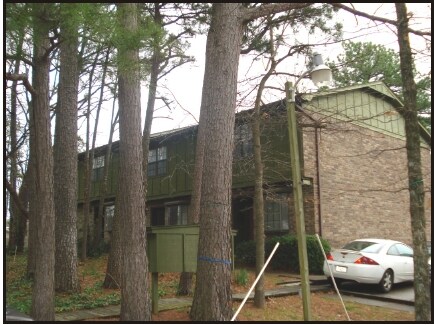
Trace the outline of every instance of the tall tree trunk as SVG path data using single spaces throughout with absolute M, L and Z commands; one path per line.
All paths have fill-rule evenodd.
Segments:
M 417 91 L 413 73 L 411 48 L 409 40 L 408 20 L 407 9 L 405 3 L 395 3 L 396 8 L 398 27 L 398 39 L 400 50 L 401 73 L 403 81 L 403 89 L 404 101 L 403 114 L 405 121 L 406 140 L 410 202 L 410 209 L 412 233 L 414 253 L 414 262 L 415 314 L 415 321 L 431 321 L 431 299 L 430 290 L 426 290 L 430 285 L 429 279 L 427 258 L 425 225 L 424 200 L 424 188 L 421 164 L 419 123 L 418 123 L 416 99 Z
M 200 209 L 201 191 L 203 170 L 204 150 L 205 143 L 203 126 L 199 122 L 196 140 L 195 157 L 195 161 L 192 184 L 192 191 L 189 210 L 188 217 L 188 224 L 199 224 Z M 181 275 L 178 287 L 177 295 L 190 295 L 192 292 L 193 276 L 193 272 L 183 272 Z M 200 119 L 205 119 L 206 110 L 201 108 Z
M 148 263 L 146 247 L 145 199 L 143 185 L 143 157 L 141 133 L 139 56 L 137 44 L 130 44 L 126 42 L 118 46 L 119 64 L 118 68 L 119 82 L 119 117 L 120 147 L 119 194 L 118 198 L 119 216 L 122 220 L 121 233 L 122 252 L 121 313 L 120 317 L 121 321 L 151 321 L 151 307 L 149 291 Z M 135 35 L 138 30 L 137 4 L 122 3 L 117 6 L 121 34 Z
M 257 277 L 260 273 L 265 263 L 265 251 L 264 210 L 263 177 L 263 173 L 262 152 L 260 135 L 261 137 L 261 115 L 260 113 L 261 99 L 265 84 L 268 79 L 274 71 L 276 66 L 276 62 L 273 57 L 270 68 L 266 74 L 261 80 L 258 90 L 255 102 L 254 113 L 252 123 L 253 148 L 254 158 L 255 178 L 254 201 L 254 219 L 256 250 L 256 270 L 255 272 Z M 264 280 L 263 276 L 260 277 L 255 288 L 254 303 L 257 308 L 264 308 L 265 303 Z
M 28 250 L 27 263 L 26 274 L 29 279 L 34 279 L 36 259 L 35 255 L 36 245 L 36 221 L 35 217 L 36 205 L 35 187 L 34 176 L 35 172 L 34 159 L 35 154 L 34 131 L 34 122 L 32 118 L 33 114 L 33 102 L 30 102 L 29 109 L 29 117 L 30 115 L 29 124 L 29 157 L 27 170 L 28 178 L 28 186 L 27 184 L 29 198 L 28 221 L 29 219 L 28 232 Z
M 29 212 L 28 209 L 29 199 L 30 201 L 29 189 L 30 169 L 28 168 L 25 173 L 22 179 L 22 183 L 19 192 L 17 196 L 18 204 L 15 200 L 11 200 L 14 202 L 13 208 L 14 210 L 13 215 L 17 217 L 16 232 L 16 241 L 15 239 L 16 251 L 18 253 L 24 251 L 26 231 Z M 11 254 L 14 251 L 10 250 Z
M 17 87 L 18 81 L 14 80 L 12 83 L 11 94 L 11 110 L 10 133 L 10 146 L 11 150 L 10 163 L 11 168 L 10 175 L 10 183 L 12 186 L 14 191 L 16 191 L 17 173 L 18 175 L 17 164 L 17 157 L 18 153 L 17 146 Z M 21 220 L 24 216 L 19 213 L 14 200 L 10 199 L 10 224 L 8 248 L 10 253 L 22 253 L 24 249 L 24 237 L 25 233 L 20 233 L 20 228 Z M 23 32 L 20 32 L 16 50 L 18 57 L 21 55 L 23 42 Z M 19 74 L 20 60 L 16 59 L 14 67 L 14 74 Z
M 34 27 L 33 31 L 34 51 L 33 84 L 36 94 L 33 99 L 33 109 L 31 118 L 34 122 L 35 163 L 34 186 L 35 205 L 34 224 L 36 228 L 35 247 L 36 266 L 33 286 L 31 315 L 37 321 L 54 321 L 54 292 L 55 232 L 54 228 L 55 220 L 54 214 L 53 171 L 53 156 L 51 144 L 49 104 L 49 71 L 50 63 L 48 51 L 50 47 L 48 22 L 51 18 L 48 13 L 50 4 L 33 4 L 33 11 Z
M 238 66 L 243 26 L 239 16 L 241 5 L 230 3 L 214 3 L 212 9 L 212 19 L 207 39 L 205 72 L 202 96 L 201 112 L 206 111 L 205 117 L 201 117 L 200 123 L 203 127 L 205 143 L 204 151 L 203 174 L 200 208 L 200 226 L 198 255 L 197 278 L 191 313 L 192 319 L 196 321 L 229 321 L 232 315 L 231 278 L 231 206 L 232 162 Z
M 190 207 L 188 215 L 188 224 L 198 224 L 199 222 L 200 208 L 201 190 L 203 170 L 204 150 L 205 143 L 204 136 L 203 128 L 199 122 L 198 133 L 196 139 L 195 162 L 193 175 L 192 194 L 191 193 Z M 180 277 L 177 294 L 180 295 L 189 295 L 192 293 L 193 277 L 193 272 L 182 272 Z M 201 109 L 200 118 L 204 118 L 206 112 Z
M 201 115 L 200 125 L 203 129 L 205 142 L 200 207 L 200 226 L 196 286 L 191 313 L 193 320 L 207 321 L 211 320 L 216 321 L 229 320 L 232 314 L 230 285 L 231 275 L 231 203 L 232 163 L 238 65 L 244 24 L 251 20 L 274 13 L 307 7 L 307 3 L 290 3 L 266 4 L 253 8 L 245 8 L 241 3 L 214 3 L 211 12 L 211 24 L 207 39 L 205 71 L 203 86 L 201 108 L 201 114 L 206 110 L 205 119 Z
M 105 192 L 103 193 L 100 191 L 99 195 L 100 197 L 99 203 L 96 215 L 94 221 L 94 231 L 93 240 L 92 244 L 94 249 L 98 250 L 101 246 L 103 238 L 103 220 L 104 200 Z M 94 131 L 92 146 L 92 152 L 94 152 L 95 147 L 96 143 L 97 129 L 99 121 L 99 116 L 103 101 L 104 96 L 105 80 L 108 66 L 109 62 L 109 56 L 112 51 L 111 47 L 109 47 L 106 52 L 106 56 L 105 58 L 101 80 L 100 96 L 98 104 L 97 112 Z M 111 150 L 107 152 L 110 155 L 107 158 L 107 153 L 104 160 L 103 180 L 101 181 L 100 188 L 103 191 L 105 186 L 106 188 L 107 182 L 105 179 L 107 173 L 108 176 L 108 170 L 109 164 L 108 160 L 110 157 Z M 113 136 L 111 131 L 111 141 Z
M 105 279 L 103 285 L 104 288 L 120 288 L 121 278 L 121 258 L 120 225 L 118 214 L 119 206 L 116 204 L 113 218 L 112 231 L 110 238 L 110 250 L 108 258 Z M 104 175 L 103 188 L 101 189 L 101 193 L 99 213 L 103 206 L 107 189 L 108 173 L 110 165 L 112 141 L 115 126 L 117 122 L 119 111 L 116 117 L 113 120 L 116 98 L 116 89 L 115 91 L 115 96 L 113 100 L 112 121 L 110 132 L 109 141 L 106 154 L 106 165 L 104 167 Z M 117 193 L 116 198 L 119 194 L 119 180 L 118 183 Z
M 84 163 L 85 168 L 84 171 L 84 193 L 83 216 L 82 245 L 81 250 L 80 259 L 84 261 L 87 257 L 87 251 L 89 231 L 90 198 L 92 188 L 91 175 L 93 160 L 94 153 L 90 151 L 90 117 L 91 105 L 92 87 L 94 72 L 98 61 L 99 53 L 99 49 L 95 56 L 94 62 L 90 72 L 89 81 L 89 85 L 87 97 L 86 130 L 86 149 Z
M 264 224 L 265 220 L 264 213 L 263 175 L 263 173 L 261 138 L 261 115 L 260 111 L 262 94 L 266 83 L 269 78 L 274 72 L 278 63 L 275 59 L 273 28 L 270 28 L 270 39 L 271 59 L 269 68 L 267 72 L 261 80 L 258 89 L 257 95 L 255 101 L 254 112 L 252 124 L 253 148 L 254 157 L 255 179 L 254 202 L 255 239 L 256 245 L 256 270 L 255 271 L 257 277 L 264 266 L 265 260 L 265 233 Z M 265 303 L 264 278 L 262 275 L 255 288 L 254 303 L 257 308 L 264 308 Z
M 56 245 L 55 258 L 55 289 L 60 292 L 78 292 L 80 288 L 77 265 L 77 176 L 77 145 L 78 141 L 77 130 L 77 117 L 78 69 L 77 57 L 78 41 L 78 27 L 75 22 L 74 12 L 77 5 L 71 4 L 61 4 L 61 18 L 60 67 L 60 74 L 58 100 L 56 115 L 56 122 L 54 142 L 54 197 L 56 217 L 55 230 Z
M 122 269 L 122 253 L 121 230 L 121 221 L 119 215 L 119 204 L 118 206 L 119 199 L 117 201 L 115 208 L 112 227 L 112 231 L 110 239 L 110 250 L 107 263 L 106 273 L 103 285 L 104 288 L 117 289 L 121 288 L 121 284 L 122 278 L 121 279 Z M 119 190 L 118 189 L 116 197 L 119 198 Z
M 111 165 L 112 149 L 113 138 L 115 126 L 117 123 L 118 115 L 114 117 L 115 108 L 116 94 L 113 100 L 112 116 L 110 125 L 109 140 L 106 151 L 104 162 L 103 179 L 100 185 L 100 198 L 98 208 L 98 215 L 97 220 L 99 219 L 101 223 L 101 227 L 105 214 L 104 207 L 105 199 L 107 194 L 108 186 L 108 177 Z

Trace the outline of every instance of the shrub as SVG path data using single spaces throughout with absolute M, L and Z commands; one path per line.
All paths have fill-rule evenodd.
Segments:
M 295 235 L 286 235 L 267 238 L 265 242 L 265 258 L 268 258 L 275 246 L 277 242 L 280 242 L 279 246 L 270 262 L 269 267 L 276 270 L 287 270 L 298 273 L 300 271 L 299 264 L 297 238 Z M 322 268 L 324 259 L 321 249 L 315 235 L 306 235 L 307 254 L 309 267 L 309 273 L 314 274 L 323 274 Z M 249 241 L 238 244 L 235 249 L 236 263 L 239 264 L 254 267 L 255 265 L 255 254 L 256 250 L 254 241 Z M 330 244 L 325 240 L 320 238 L 321 242 L 326 253 L 330 251 Z
M 248 273 L 246 269 L 241 269 L 237 272 L 236 276 L 235 281 L 237 284 L 242 286 L 246 286 L 248 282 Z
M 254 266 L 256 258 L 255 254 L 255 242 L 253 241 L 244 241 L 246 242 L 241 242 L 236 245 L 235 248 L 235 263 L 238 265 Z

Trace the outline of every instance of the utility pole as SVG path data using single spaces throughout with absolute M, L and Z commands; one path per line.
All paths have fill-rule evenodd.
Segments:
M 288 124 L 292 178 L 295 209 L 298 248 L 299 262 L 301 278 L 301 287 L 303 306 L 304 321 L 312 321 L 311 312 L 310 286 L 309 277 L 309 272 L 307 254 L 304 213 L 302 189 L 302 185 L 300 161 L 298 141 L 295 109 L 295 96 L 293 86 L 291 82 L 286 82 L 285 85 L 287 104 Z

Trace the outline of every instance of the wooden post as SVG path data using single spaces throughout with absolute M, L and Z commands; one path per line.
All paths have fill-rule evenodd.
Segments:
M 312 319 L 311 314 L 310 291 L 309 272 L 308 266 L 307 251 L 305 231 L 304 213 L 302 189 L 302 185 L 300 161 L 297 132 L 295 108 L 294 91 L 292 83 L 286 82 L 285 86 L 287 101 L 288 125 L 292 178 L 294 198 L 296 224 L 300 272 L 301 276 L 301 284 L 303 304 L 304 321 L 309 321 Z

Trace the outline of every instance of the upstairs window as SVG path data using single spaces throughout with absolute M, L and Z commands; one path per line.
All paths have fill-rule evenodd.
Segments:
M 234 147 L 234 158 L 237 159 L 248 157 L 252 155 L 253 151 L 253 147 L 252 132 L 250 124 L 246 123 L 235 126 Z
M 165 146 L 164 147 L 160 147 L 155 149 L 149 150 L 148 157 L 148 176 L 158 176 L 165 175 L 167 171 L 167 150 Z
M 92 181 L 101 181 L 103 178 L 104 167 L 105 161 L 105 156 L 98 156 L 100 157 L 96 157 L 93 159 L 92 172 Z
M 289 230 L 288 215 L 288 204 L 285 195 L 280 195 L 278 199 L 274 200 L 266 200 L 265 205 L 265 231 L 285 231 Z

